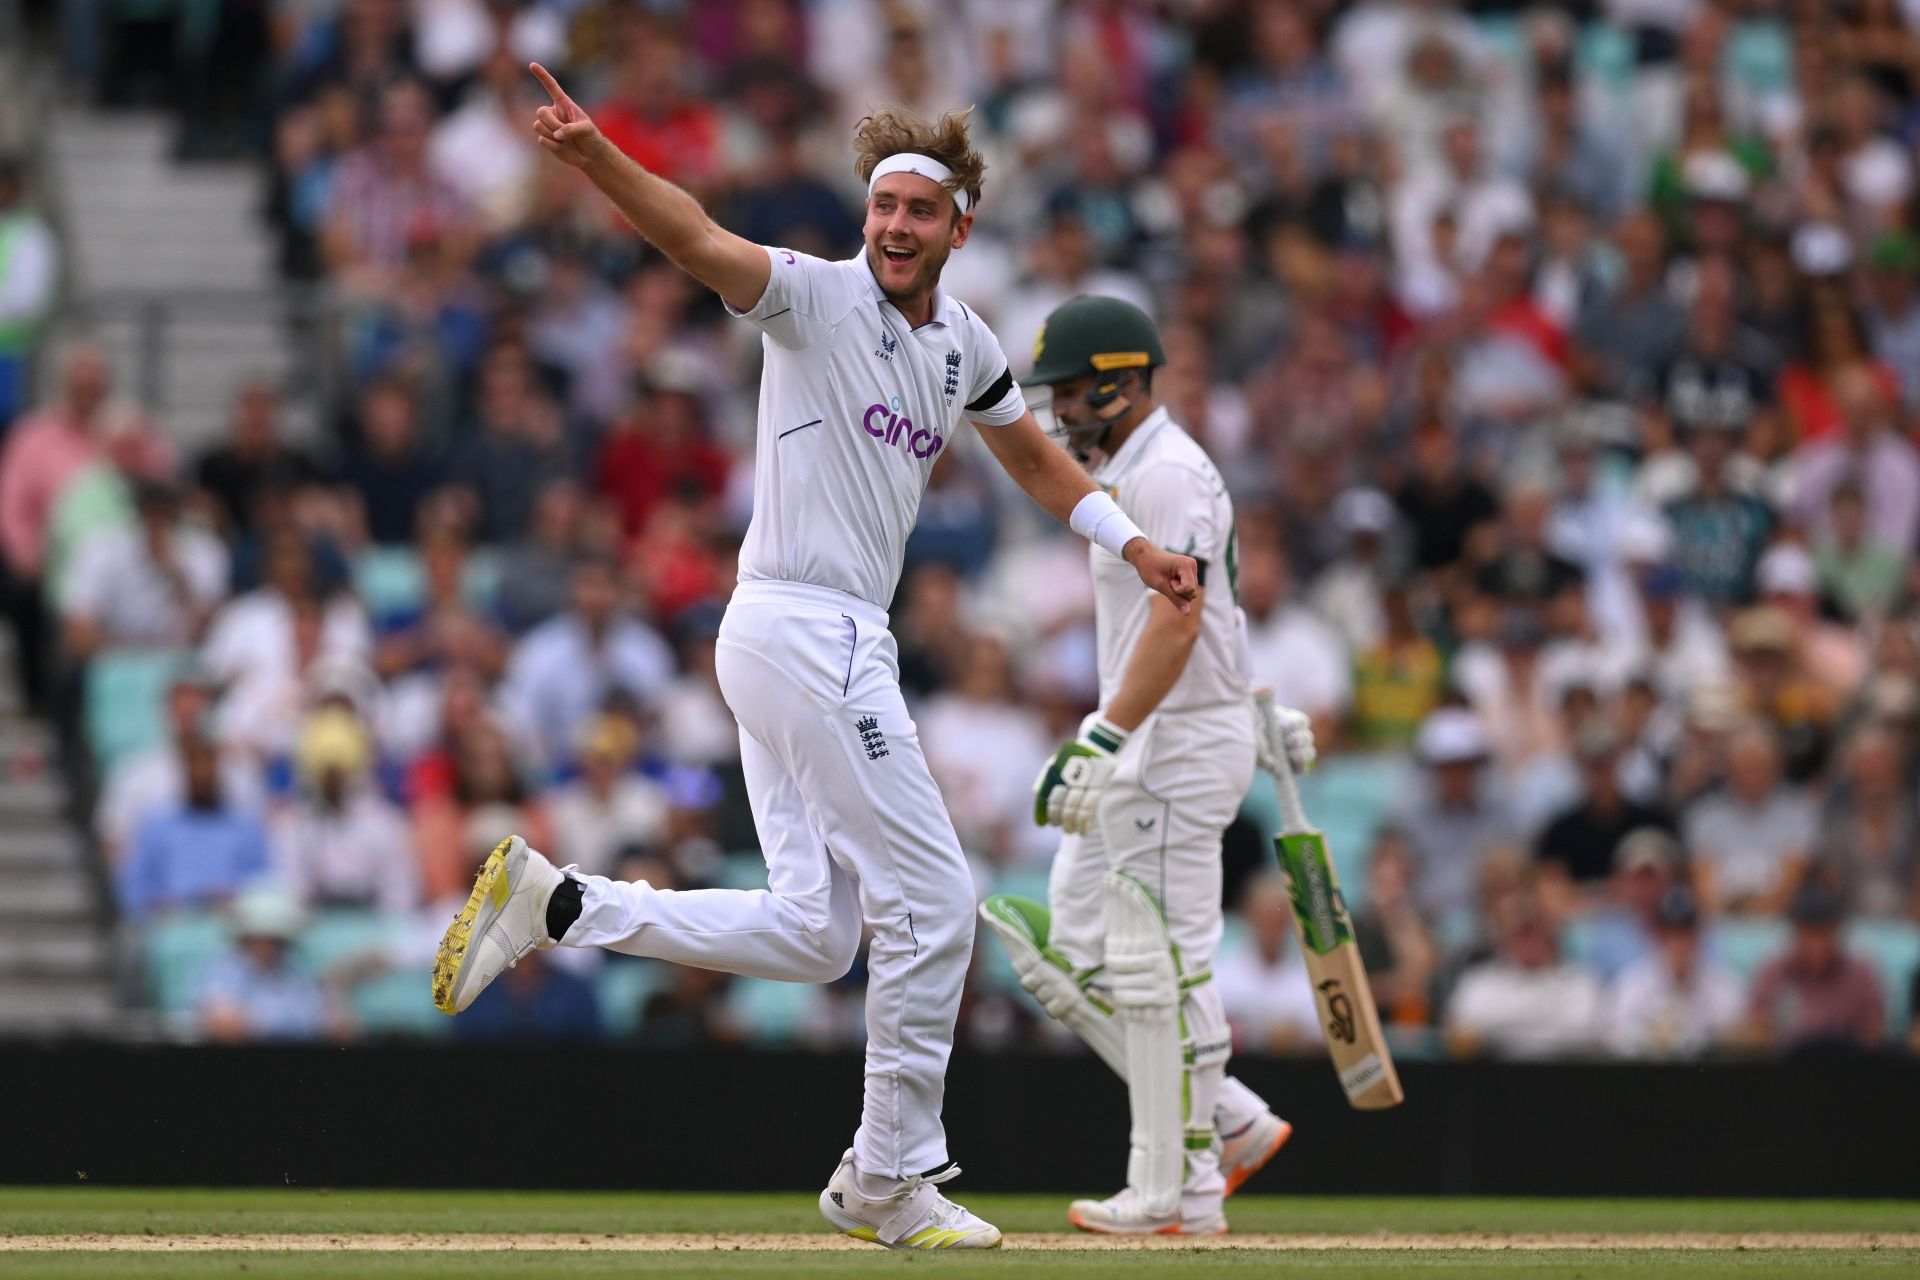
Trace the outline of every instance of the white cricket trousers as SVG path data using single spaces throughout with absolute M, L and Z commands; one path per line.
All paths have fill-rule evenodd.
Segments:
M 1049 881 L 1050 941 L 1078 971 L 1105 963 L 1107 871 L 1122 871 L 1142 883 L 1159 906 L 1184 975 L 1210 970 L 1223 933 L 1222 835 L 1246 795 L 1255 767 L 1253 708 L 1245 701 L 1201 709 L 1157 711 L 1124 744 L 1100 800 L 1095 829 L 1083 836 L 1065 836 L 1052 866 Z M 1191 1085 L 1192 1122 L 1233 1133 L 1265 1111 L 1266 1103 L 1244 1085 L 1224 1074 L 1230 1031 L 1217 985 L 1210 980 L 1187 991 L 1182 1012 L 1199 1061 Z M 1224 1187 L 1214 1150 L 1188 1151 L 1186 1196 L 1217 1202 Z
M 738 583 L 719 630 L 715 661 L 721 690 L 740 726 L 743 770 L 768 872 L 769 889 L 673 891 L 585 876 L 582 913 L 563 941 L 570 946 L 592 946 L 759 978 L 812 983 L 832 981 L 850 970 L 865 924 L 872 934 L 866 1003 L 867 1045 L 862 1119 L 853 1144 L 859 1171 L 894 1179 L 931 1170 L 949 1160 L 941 1116 L 945 1074 L 974 935 L 975 885 L 899 689 L 897 649 L 882 609 L 837 590 L 802 584 L 757 581 Z

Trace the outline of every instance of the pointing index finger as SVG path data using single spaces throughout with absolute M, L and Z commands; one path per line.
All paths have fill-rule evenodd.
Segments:
M 554 78 L 541 64 L 535 62 L 529 64 L 531 70 L 556 105 L 566 103 L 570 101 L 567 95 Z

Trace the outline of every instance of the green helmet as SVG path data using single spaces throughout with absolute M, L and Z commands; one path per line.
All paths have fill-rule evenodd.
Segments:
M 1133 369 L 1150 369 L 1165 363 L 1165 354 L 1153 321 L 1136 306 L 1111 296 L 1081 295 L 1052 310 L 1036 338 L 1033 351 L 1034 370 L 1021 381 L 1024 386 L 1050 385 L 1085 375 L 1099 375 Z

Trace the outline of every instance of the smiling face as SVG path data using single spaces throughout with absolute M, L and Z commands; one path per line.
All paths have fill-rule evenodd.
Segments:
M 924 296 L 933 289 L 951 252 L 965 244 L 972 222 L 971 214 L 957 217 L 953 197 L 936 182 L 917 173 L 900 173 L 884 175 L 869 196 L 863 233 L 870 265 L 887 298 L 896 301 Z

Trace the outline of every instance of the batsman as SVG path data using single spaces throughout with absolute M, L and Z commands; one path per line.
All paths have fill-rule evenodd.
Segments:
M 1132 1119 L 1126 1188 L 1108 1199 L 1074 1201 L 1067 1216 L 1079 1228 L 1098 1233 L 1214 1235 L 1227 1230 L 1222 1201 L 1278 1151 L 1292 1131 L 1255 1093 L 1224 1073 L 1232 1038 L 1210 966 L 1223 932 L 1221 841 L 1260 763 L 1284 757 L 1296 773 L 1311 768 L 1316 750 L 1307 717 L 1255 701 L 1249 690 L 1243 622 L 1234 600 L 1235 520 L 1225 483 L 1202 449 L 1152 396 L 1153 371 L 1166 360 L 1155 326 L 1140 309 L 1115 298 L 1082 295 L 1052 311 L 1036 343 L 1027 399 L 1044 425 L 1130 513 L 1150 541 L 1196 559 L 1201 587 L 1187 616 L 1147 592 L 1124 562 L 1096 548 L 1092 553 L 1101 705 L 1044 768 L 1035 787 L 1035 820 L 1066 832 L 1052 866 L 1047 906 L 1004 894 L 984 901 L 980 913 L 1004 940 L 1022 984 L 1054 1018 L 1072 1028 L 1127 1082 Z

